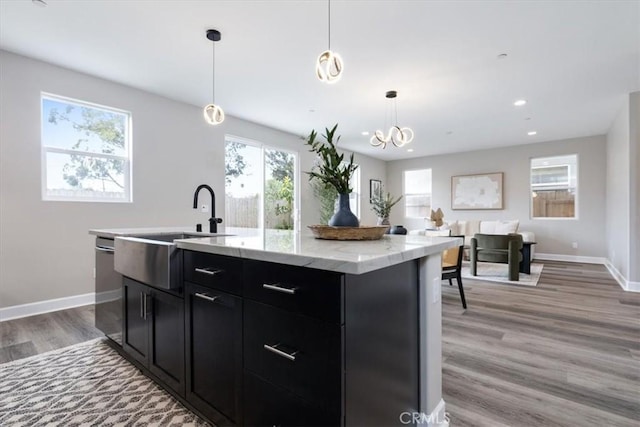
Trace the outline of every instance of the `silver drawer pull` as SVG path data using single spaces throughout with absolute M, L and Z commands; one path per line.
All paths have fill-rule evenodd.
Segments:
M 109 253 L 113 253 L 116 251 L 112 248 L 96 246 L 95 248 L 96 250 L 97 251 Z
M 265 344 L 264 343 L 263 348 L 278 355 L 287 359 L 291 361 L 295 361 L 296 360 L 296 356 L 295 355 L 299 352 L 297 351 L 296 351 L 292 353 L 288 353 L 277 348 L 280 344 L 281 343 L 279 343 L 272 346 Z
M 203 293 L 195 293 L 195 296 L 199 298 L 204 299 L 208 301 L 213 302 L 220 298 L 220 296 L 216 296 L 212 297 L 207 294 Z
M 214 275 L 219 274 L 224 272 L 224 270 L 218 269 L 214 269 L 210 267 L 208 268 L 195 268 L 195 272 L 201 273 L 209 275 Z
M 296 293 L 297 288 L 287 288 L 280 286 L 277 285 L 279 284 L 267 284 L 265 283 L 261 286 L 265 289 L 267 289 L 292 295 Z

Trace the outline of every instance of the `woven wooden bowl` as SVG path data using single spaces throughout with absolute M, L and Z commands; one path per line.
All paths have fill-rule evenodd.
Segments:
M 311 225 L 307 227 L 312 231 L 315 238 L 329 240 L 377 240 L 381 238 L 389 228 L 389 225 L 377 226 L 343 227 L 337 227 L 325 225 Z

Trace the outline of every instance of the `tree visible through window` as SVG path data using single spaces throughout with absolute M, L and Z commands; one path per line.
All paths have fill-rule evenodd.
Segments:
M 50 95 L 42 95 L 42 116 L 41 139 L 43 154 L 43 199 L 48 200 L 110 201 L 121 202 L 130 202 L 130 113 L 126 112 Z
M 264 146 L 259 142 L 243 140 L 228 136 L 225 143 L 225 213 L 227 227 L 278 229 L 290 230 L 295 228 L 295 179 L 296 157 L 295 153 Z

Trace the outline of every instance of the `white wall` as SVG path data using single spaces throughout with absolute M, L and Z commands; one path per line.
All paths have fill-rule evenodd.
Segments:
M 433 184 L 433 208 L 442 208 L 446 220 L 483 219 L 519 219 L 520 225 L 519 230 L 535 232 L 537 242 L 536 253 L 599 257 L 605 257 L 605 189 L 606 145 L 604 136 L 595 136 L 461 153 L 423 157 L 414 159 L 388 162 L 387 167 L 387 180 L 392 194 L 402 194 L 402 171 L 412 169 L 431 168 Z M 530 219 L 530 158 L 535 157 L 557 156 L 566 154 L 577 154 L 579 179 L 578 196 L 578 219 Z M 504 172 L 503 198 L 504 210 L 451 210 L 451 176 L 493 172 Z M 402 207 L 392 210 L 391 220 L 393 224 L 403 224 L 408 228 L 424 228 L 424 220 L 408 220 L 402 217 L 403 211 Z M 578 242 L 578 249 L 572 249 L 572 242 Z
M 86 232 L 92 228 L 151 226 L 193 225 L 199 222 L 206 226 L 209 215 L 192 210 L 193 192 L 198 184 L 206 183 L 212 186 L 216 194 L 216 212 L 220 217 L 224 212 L 224 134 L 231 134 L 300 152 L 300 170 L 310 170 L 314 158 L 297 136 L 229 116 L 221 126 L 213 127 L 205 124 L 199 107 L 174 101 L 142 91 L 0 50 L 0 222 L 0 308 L 93 292 L 93 237 Z M 42 91 L 131 111 L 133 119 L 133 203 L 43 202 L 41 196 L 40 95 Z M 308 188 L 306 175 L 301 174 L 301 226 L 317 223 L 316 204 Z M 385 175 L 384 162 L 358 154 L 355 159 L 361 166 L 362 188 L 368 190 L 368 177 Z M 369 213 L 368 202 L 363 204 L 363 223 L 375 223 L 375 218 Z
M 629 153 L 630 149 L 629 130 L 629 99 L 626 95 L 624 103 L 617 115 L 607 135 L 607 149 L 606 156 L 607 164 L 606 187 L 606 206 L 607 222 L 606 226 L 607 236 L 607 258 L 616 270 L 626 278 L 629 277 L 630 210 L 630 167 Z

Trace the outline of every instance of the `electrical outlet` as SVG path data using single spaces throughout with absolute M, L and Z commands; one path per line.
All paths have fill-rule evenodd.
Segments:
M 202 212 L 209 212 L 209 205 L 207 204 L 202 204 L 200 210 Z
M 432 298 L 432 303 L 438 303 L 441 299 L 441 279 L 442 278 L 438 277 L 433 279 Z
M 572 242 L 572 247 L 573 249 L 577 249 L 578 247 L 578 242 Z

